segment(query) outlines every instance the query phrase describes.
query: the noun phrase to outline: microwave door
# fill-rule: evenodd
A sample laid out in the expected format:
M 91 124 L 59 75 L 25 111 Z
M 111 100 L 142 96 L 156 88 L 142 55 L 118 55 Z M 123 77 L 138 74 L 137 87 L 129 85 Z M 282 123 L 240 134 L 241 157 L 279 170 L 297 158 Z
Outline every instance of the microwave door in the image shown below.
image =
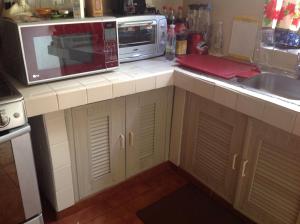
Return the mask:
M 52 46 L 48 46 L 48 54 L 54 56 L 58 57 L 61 61 L 61 64 L 69 65 L 74 64 L 84 63 L 84 64 L 93 62 L 93 58 L 95 54 L 100 54 L 96 52 L 95 52 L 89 47 L 83 48 L 85 47 L 74 49 L 65 49 Z
M 80 33 L 78 34 L 71 34 L 58 36 L 54 36 L 52 37 L 53 41 L 52 42 L 54 46 L 58 46 L 62 48 L 67 48 L 67 49 L 71 48 L 75 48 L 81 46 L 91 46 L 92 44 L 93 35 L 89 33 Z
M 69 35 L 57 37 L 53 38 L 53 40 L 50 46 L 48 46 L 48 54 L 51 55 L 55 56 L 59 58 L 61 64 L 64 65 L 81 64 L 92 63 L 95 55 L 100 53 L 93 50 L 92 35 L 90 34 L 81 34 L 79 35 Z

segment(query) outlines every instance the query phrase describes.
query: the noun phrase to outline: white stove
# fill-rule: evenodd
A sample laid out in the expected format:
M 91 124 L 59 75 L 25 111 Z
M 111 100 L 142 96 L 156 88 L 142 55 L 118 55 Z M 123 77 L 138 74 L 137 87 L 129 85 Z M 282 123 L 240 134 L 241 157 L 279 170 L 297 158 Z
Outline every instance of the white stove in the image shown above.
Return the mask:
M 19 224 L 19 223 L 30 224 L 42 224 L 43 222 L 42 211 L 38 186 L 34 160 L 30 135 L 30 127 L 27 122 L 24 105 L 24 101 L 22 96 L 0 73 L 0 181 L 1 185 L 0 192 L 0 223 Z
M 0 132 L 6 130 L 12 129 L 26 124 L 27 120 L 25 112 L 23 96 L 2 76 L 0 74 Z

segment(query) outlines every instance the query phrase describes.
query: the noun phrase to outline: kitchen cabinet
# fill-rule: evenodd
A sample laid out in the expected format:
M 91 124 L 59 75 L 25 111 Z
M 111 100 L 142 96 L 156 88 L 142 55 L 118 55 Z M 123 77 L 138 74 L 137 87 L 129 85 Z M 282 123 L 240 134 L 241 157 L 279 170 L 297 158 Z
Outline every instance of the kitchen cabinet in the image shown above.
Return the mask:
M 167 160 L 168 156 L 173 88 L 169 87 L 141 93 L 115 99 L 74 108 L 66 112 L 67 119 L 68 133 L 71 144 L 71 154 L 74 185 L 77 189 L 75 191 L 78 200 L 120 182 L 125 179 Z
M 246 128 L 247 118 L 242 114 L 191 93 L 187 93 L 182 141 L 181 167 L 191 174 L 219 195 L 229 202 L 233 203 L 237 179 L 243 144 L 244 135 Z
M 159 89 L 160 90 L 151 91 L 133 95 L 126 97 L 126 131 L 127 135 L 126 148 L 126 176 L 129 177 L 161 163 L 167 159 L 165 149 L 168 148 L 167 142 L 168 144 L 167 138 L 169 138 L 169 132 L 167 132 L 168 122 L 170 121 L 171 107 L 168 110 L 168 105 L 170 105 L 172 98 L 168 102 L 168 94 L 169 88 Z
M 250 119 L 247 130 L 245 141 L 242 164 L 239 176 L 240 176 L 237 191 L 235 203 L 235 207 L 240 211 L 258 223 L 267 224 L 299 224 L 300 200 L 300 138 L 257 120 Z
M 79 198 L 83 198 L 100 190 L 117 183 L 125 179 L 125 97 L 116 99 L 78 107 L 70 110 L 68 115 L 71 115 L 71 121 L 69 124 L 69 137 L 72 133 L 72 143 L 73 155 L 73 173 L 76 172 L 75 179 L 75 186 L 77 184 L 77 191 Z

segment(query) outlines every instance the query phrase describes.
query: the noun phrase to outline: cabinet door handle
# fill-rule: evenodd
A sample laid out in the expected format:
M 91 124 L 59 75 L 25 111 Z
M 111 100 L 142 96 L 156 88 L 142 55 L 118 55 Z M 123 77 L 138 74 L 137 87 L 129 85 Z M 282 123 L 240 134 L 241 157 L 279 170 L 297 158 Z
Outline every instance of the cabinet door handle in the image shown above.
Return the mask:
M 248 162 L 248 160 L 245 160 L 243 163 L 242 173 L 242 177 L 245 177 L 247 175 L 245 173 Z
M 131 146 L 131 148 L 134 144 L 134 134 L 131 130 L 131 132 L 129 132 L 129 146 Z
M 233 159 L 232 166 L 232 170 L 236 170 L 236 163 L 238 156 L 238 154 L 234 154 Z
M 122 133 L 120 136 L 120 145 L 121 149 L 125 149 L 125 137 Z

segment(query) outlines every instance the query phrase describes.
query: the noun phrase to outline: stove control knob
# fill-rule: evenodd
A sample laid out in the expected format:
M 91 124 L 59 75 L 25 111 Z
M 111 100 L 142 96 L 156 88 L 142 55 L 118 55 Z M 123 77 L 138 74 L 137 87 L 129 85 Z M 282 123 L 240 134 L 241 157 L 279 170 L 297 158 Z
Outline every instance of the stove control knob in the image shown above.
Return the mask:
M 5 116 L 5 115 L 0 113 L 0 126 L 1 128 L 5 127 L 9 124 L 10 120 L 11 119 L 7 116 Z
M 20 117 L 20 113 L 16 113 L 18 112 L 14 113 L 13 115 L 15 118 L 19 118 Z

